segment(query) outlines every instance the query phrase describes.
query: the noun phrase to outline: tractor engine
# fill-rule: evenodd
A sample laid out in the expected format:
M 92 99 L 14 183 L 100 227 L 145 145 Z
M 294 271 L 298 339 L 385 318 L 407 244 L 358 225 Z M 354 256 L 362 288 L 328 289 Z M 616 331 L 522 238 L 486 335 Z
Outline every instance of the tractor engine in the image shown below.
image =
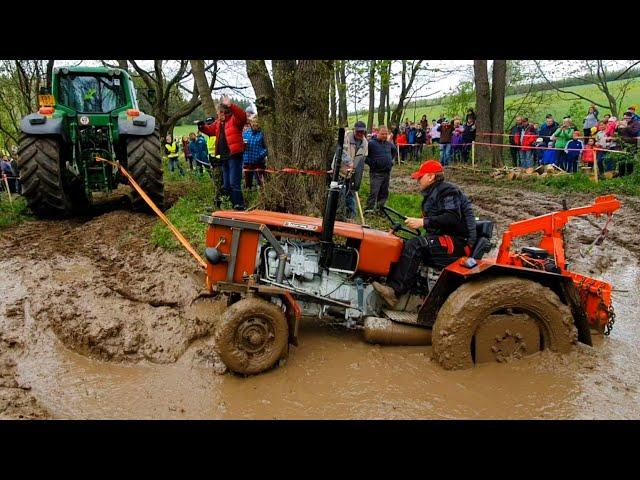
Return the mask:
M 365 283 L 361 277 L 355 277 L 354 267 L 357 260 L 357 250 L 345 247 L 335 246 L 333 266 L 323 273 L 320 265 L 321 251 L 321 244 L 317 242 L 309 242 L 284 239 L 281 244 L 288 258 L 284 268 L 284 277 L 283 282 L 303 295 L 307 294 L 309 302 L 302 297 L 299 302 L 304 316 L 330 316 L 344 318 L 349 325 L 356 320 L 379 310 L 378 297 L 369 283 Z M 268 282 L 275 282 L 278 264 L 278 255 L 273 247 L 265 244 L 262 248 L 258 270 Z M 358 308 L 342 308 L 346 305 L 357 305 Z M 326 303 L 318 303 L 318 297 L 327 300 Z

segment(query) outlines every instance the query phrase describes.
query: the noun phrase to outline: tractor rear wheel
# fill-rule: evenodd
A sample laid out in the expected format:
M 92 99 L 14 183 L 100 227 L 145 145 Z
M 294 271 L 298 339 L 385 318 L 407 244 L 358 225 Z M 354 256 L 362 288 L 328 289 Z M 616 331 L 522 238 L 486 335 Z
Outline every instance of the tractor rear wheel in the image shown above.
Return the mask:
M 247 375 L 260 373 L 273 367 L 277 361 L 286 355 L 288 343 L 288 325 L 283 311 L 274 304 L 260 298 L 246 298 L 231 305 L 224 313 L 215 331 L 215 348 L 226 366 L 233 372 Z
M 20 171 L 20 181 L 22 185 L 22 195 L 26 198 L 29 208 L 39 217 L 52 217 L 65 215 L 70 212 L 72 205 L 64 189 L 64 185 L 60 153 L 60 145 L 57 139 L 49 137 L 39 136 L 22 135 L 19 143 L 18 156 L 18 164 Z
M 471 368 L 475 362 L 494 361 L 502 362 L 532 354 L 544 349 L 565 353 L 577 342 L 577 331 L 574 325 L 571 311 L 552 290 L 534 281 L 516 277 L 507 276 L 503 277 L 490 277 L 466 283 L 453 292 L 441 307 L 434 325 L 432 338 L 434 357 L 445 369 L 460 369 Z
M 153 134 L 142 136 L 132 136 L 127 139 L 127 163 L 129 171 L 135 180 L 156 205 L 160 209 L 164 209 L 164 192 L 162 160 L 160 139 L 157 127 Z M 133 196 L 133 206 L 134 210 L 147 210 L 149 209 L 146 203 L 138 193 L 134 189 Z

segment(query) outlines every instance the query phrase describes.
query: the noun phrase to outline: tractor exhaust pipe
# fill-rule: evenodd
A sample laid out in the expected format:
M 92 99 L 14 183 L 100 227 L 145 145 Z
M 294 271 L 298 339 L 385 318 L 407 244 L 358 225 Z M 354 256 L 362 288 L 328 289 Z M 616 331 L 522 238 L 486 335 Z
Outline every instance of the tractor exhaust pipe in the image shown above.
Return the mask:
M 363 331 L 365 341 L 369 343 L 383 345 L 425 346 L 432 345 L 432 330 L 426 328 L 402 324 L 394 322 L 386 318 L 376 317 L 366 317 L 364 323 L 364 327 Z
M 338 141 L 330 186 L 329 187 L 320 240 L 321 246 L 321 254 L 320 265 L 325 268 L 329 268 L 332 260 L 333 252 L 333 235 L 337 209 L 341 187 L 339 183 L 339 175 L 342 159 L 345 130 L 344 128 L 339 128 L 338 133 Z

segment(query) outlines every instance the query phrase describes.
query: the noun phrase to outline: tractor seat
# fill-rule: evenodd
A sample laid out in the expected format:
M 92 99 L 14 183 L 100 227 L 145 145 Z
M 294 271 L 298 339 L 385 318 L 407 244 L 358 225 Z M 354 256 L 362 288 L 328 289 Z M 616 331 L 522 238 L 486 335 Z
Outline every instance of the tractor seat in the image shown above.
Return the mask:
M 493 234 L 493 222 L 489 220 L 476 221 L 476 232 L 477 236 L 475 244 L 472 249 L 472 257 L 477 260 L 482 258 L 487 253 L 491 250 L 491 244 L 490 240 Z
M 476 221 L 476 232 L 477 236 L 476 241 L 471 250 L 471 254 L 470 256 L 477 260 L 481 259 L 481 258 L 492 249 L 490 240 L 493 233 L 493 222 L 489 220 Z M 447 257 L 440 259 L 441 258 L 432 259 L 432 264 L 430 265 L 437 273 L 460 257 Z

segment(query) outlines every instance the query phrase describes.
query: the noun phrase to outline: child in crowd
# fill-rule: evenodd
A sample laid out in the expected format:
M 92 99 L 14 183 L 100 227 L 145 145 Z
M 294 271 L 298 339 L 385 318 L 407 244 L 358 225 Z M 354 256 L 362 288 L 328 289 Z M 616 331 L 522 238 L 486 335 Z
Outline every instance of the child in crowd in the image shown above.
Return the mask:
M 463 128 L 460 120 L 456 118 L 454 121 L 452 138 L 451 143 L 453 161 L 461 161 L 462 149 L 462 140 Z
M 554 148 L 554 142 L 550 141 L 547 146 L 547 149 L 543 150 L 542 158 L 541 163 L 544 165 L 557 164 L 558 158 L 558 152 Z
M 544 150 L 540 147 L 544 147 L 544 140 L 542 137 L 538 137 L 532 145 L 534 153 L 533 152 L 534 159 L 534 163 L 537 165 L 542 165 L 542 158 Z
M 403 127 L 400 132 L 396 138 L 396 144 L 400 150 L 401 162 L 404 163 L 406 162 L 406 158 L 408 153 L 408 149 L 407 144 L 408 142 L 406 133 Z
M 538 134 L 531 123 L 524 132 L 522 139 L 520 143 L 522 145 L 519 154 L 520 166 L 523 168 L 529 168 L 533 166 L 533 151 L 531 147 L 535 141 Z
M 576 130 L 573 133 L 573 138 L 566 145 L 564 150 L 566 154 L 567 169 L 565 170 L 569 173 L 576 173 L 577 171 L 578 161 L 580 160 L 584 146 L 580 136 L 580 132 Z
M 589 137 L 582 153 L 582 161 L 586 166 L 590 167 L 594 167 L 596 153 L 595 146 L 595 138 Z

